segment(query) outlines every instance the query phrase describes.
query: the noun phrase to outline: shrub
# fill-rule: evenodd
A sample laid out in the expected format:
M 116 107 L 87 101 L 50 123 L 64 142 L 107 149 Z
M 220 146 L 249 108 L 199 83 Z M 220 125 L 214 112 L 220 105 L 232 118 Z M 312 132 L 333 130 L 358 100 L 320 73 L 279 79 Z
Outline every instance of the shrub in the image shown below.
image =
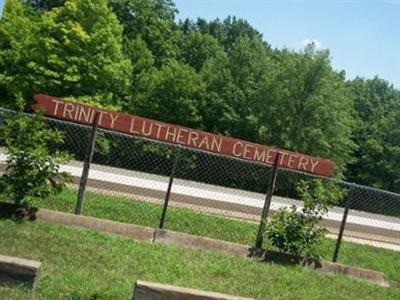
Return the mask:
M 327 231 L 319 222 L 328 211 L 329 207 L 333 206 L 343 196 L 345 191 L 331 182 L 326 182 L 318 179 L 310 181 L 300 181 L 297 188 L 304 206 L 300 208 L 295 205 L 279 209 L 266 228 L 266 236 L 272 247 L 281 252 L 296 256 L 304 256 L 318 257 L 320 253 L 320 244 Z
M 60 171 L 60 164 L 66 162 L 71 158 L 68 154 L 58 151 L 56 146 L 63 142 L 63 134 L 59 131 L 48 128 L 42 114 L 31 116 L 27 116 L 20 114 L 16 114 L 6 118 L 0 129 L 0 135 L 1 143 L 5 145 L 7 157 L 6 166 L 6 170 L 0 179 L 1 193 L 12 200 L 16 205 L 29 206 L 32 198 L 37 197 L 45 197 L 60 192 L 66 183 L 71 178 L 65 173 Z
M 317 256 L 316 248 L 321 238 L 325 235 L 326 231 L 325 228 L 318 226 L 315 219 L 304 214 L 298 211 L 296 206 L 281 208 L 274 216 L 272 220 L 268 225 L 266 233 L 268 239 L 273 247 L 277 249 L 281 252 L 297 256 L 303 255 L 310 256 Z

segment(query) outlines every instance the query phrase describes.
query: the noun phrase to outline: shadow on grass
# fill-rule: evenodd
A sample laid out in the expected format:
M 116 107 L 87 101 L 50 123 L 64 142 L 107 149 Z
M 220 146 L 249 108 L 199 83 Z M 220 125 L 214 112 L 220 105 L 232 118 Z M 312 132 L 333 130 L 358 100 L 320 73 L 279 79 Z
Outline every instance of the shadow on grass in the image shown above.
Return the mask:
M 38 208 L 34 207 L 19 205 L 14 204 L 9 202 L 0 202 L 0 219 L 8 219 L 13 221 L 14 223 L 19 224 L 23 223 L 27 221 L 32 221 L 36 220 L 36 213 L 38 210 Z

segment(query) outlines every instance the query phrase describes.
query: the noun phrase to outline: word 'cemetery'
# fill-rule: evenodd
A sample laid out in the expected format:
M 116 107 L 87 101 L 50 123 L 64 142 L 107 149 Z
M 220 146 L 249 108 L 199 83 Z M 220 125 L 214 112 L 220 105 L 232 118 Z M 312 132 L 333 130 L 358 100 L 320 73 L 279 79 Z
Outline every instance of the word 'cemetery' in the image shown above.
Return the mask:
M 37 102 L 32 109 L 37 110 L 41 108 L 45 109 L 45 115 L 48 116 L 84 124 L 91 124 L 96 113 L 99 113 L 98 126 L 102 128 L 145 137 L 156 140 L 183 145 L 187 147 L 201 149 L 207 151 L 272 165 L 276 154 L 280 152 L 280 158 L 278 163 L 280 167 L 301 171 L 324 176 L 332 176 L 333 170 L 333 161 L 326 160 L 297 153 L 228 137 L 218 135 L 149 119 L 124 113 L 101 109 L 83 104 L 67 101 L 57 98 L 41 94 L 33 96 Z

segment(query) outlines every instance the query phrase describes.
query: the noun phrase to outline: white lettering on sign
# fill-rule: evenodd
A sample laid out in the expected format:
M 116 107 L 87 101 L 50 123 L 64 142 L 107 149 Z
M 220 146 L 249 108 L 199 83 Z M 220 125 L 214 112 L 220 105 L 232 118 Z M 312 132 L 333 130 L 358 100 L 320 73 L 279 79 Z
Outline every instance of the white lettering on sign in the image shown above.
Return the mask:
M 278 152 L 279 154 L 279 159 L 278 163 L 280 167 L 326 176 L 332 176 L 333 172 L 333 162 L 302 154 L 244 141 L 225 136 L 221 136 L 197 130 L 122 113 L 102 109 L 74 102 L 70 102 L 45 95 L 35 95 L 37 104 L 33 105 L 34 109 L 45 108 L 45 115 L 84 124 L 91 124 L 97 112 L 99 114 L 98 123 L 99 127 L 166 142 L 175 143 L 190 147 L 234 157 L 272 165 Z

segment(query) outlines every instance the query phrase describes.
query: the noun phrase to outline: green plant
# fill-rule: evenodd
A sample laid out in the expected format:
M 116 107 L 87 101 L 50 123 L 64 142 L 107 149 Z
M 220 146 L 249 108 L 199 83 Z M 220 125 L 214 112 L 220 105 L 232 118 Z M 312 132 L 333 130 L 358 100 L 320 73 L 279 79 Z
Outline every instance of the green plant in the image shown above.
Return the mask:
M 41 113 L 35 116 L 26 116 L 18 113 L 14 115 L 7 117 L 0 129 L 0 137 L 1 141 L 5 146 L 7 154 L 6 166 L 6 170 L 0 179 L 1 193 L 12 200 L 16 205 L 29 206 L 33 197 L 45 197 L 60 192 L 70 177 L 65 173 L 60 171 L 60 164 L 68 161 L 70 157 L 67 153 L 58 151 L 56 146 L 63 142 L 63 136 L 61 132 L 57 130 L 49 129 Z
M 266 236 L 272 246 L 281 252 L 296 256 L 307 255 L 305 256 L 317 257 L 321 254 L 319 252 L 320 245 L 327 231 L 319 222 L 328 211 L 329 207 L 333 206 L 340 199 L 344 196 L 344 190 L 340 188 L 332 182 L 324 182 L 321 180 L 318 179 L 310 181 L 300 181 L 297 187 L 300 196 L 304 206 L 300 208 L 295 205 L 288 207 L 281 208 L 273 217 L 266 230 Z
M 315 218 L 310 217 L 298 211 L 297 207 L 294 205 L 288 208 L 286 207 L 280 209 L 274 216 L 272 220 L 268 225 L 266 232 L 267 237 L 273 247 L 278 249 L 281 252 L 297 256 L 303 255 L 312 256 L 317 256 L 316 250 L 316 246 L 326 233 L 325 228 L 316 225 L 316 221 Z

